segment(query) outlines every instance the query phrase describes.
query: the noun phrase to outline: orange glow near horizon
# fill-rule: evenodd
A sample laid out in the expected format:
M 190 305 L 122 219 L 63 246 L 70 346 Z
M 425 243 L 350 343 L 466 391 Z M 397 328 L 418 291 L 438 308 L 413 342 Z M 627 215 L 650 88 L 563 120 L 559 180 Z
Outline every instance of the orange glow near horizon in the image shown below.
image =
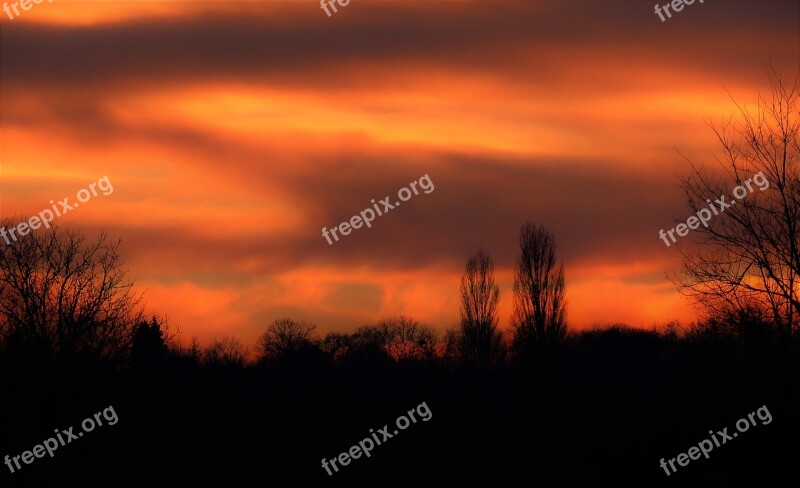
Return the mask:
M 76 2 L 59 0 L 38 5 L 12 21 L 2 14 L 2 148 L 0 152 L 0 214 L 4 219 L 30 215 L 108 175 L 115 193 L 98 197 L 55 222 L 94 235 L 102 229 L 120 240 L 130 276 L 146 294 L 148 312 L 164 316 L 182 330 L 184 343 L 196 336 L 203 343 L 231 334 L 251 345 L 270 321 L 285 317 L 315 321 L 322 332 L 347 331 L 385 316 L 408 315 L 444 330 L 458 323 L 459 280 L 466 258 L 483 246 L 494 257 L 501 291 L 500 327 L 509 328 L 517 231 L 527 218 L 544 224 L 556 234 L 566 267 L 569 322 L 578 329 L 620 321 L 640 328 L 673 320 L 694 321 L 694 309 L 663 276 L 678 263 L 656 234 L 684 212 L 675 178 L 689 168 L 680 154 L 713 167 L 719 144 L 707 123 L 725 121 L 736 109 L 731 97 L 751 108 L 767 88 L 762 66 L 768 57 L 784 68 L 794 64 L 796 34 L 785 26 L 709 25 L 708 41 L 690 37 L 685 23 L 662 26 L 633 4 L 606 3 L 608 13 L 595 19 L 575 18 L 578 2 L 499 2 L 494 10 L 479 2 L 384 2 L 350 7 L 336 18 L 327 19 L 312 2 Z M 424 174 L 430 174 L 436 191 L 418 196 L 329 247 L 320 229 L 337 225 Z M 765 31 L 735 58 L 717 57 L 721 43 L 748 28 Z M 580 39 L 522 25 L 517 16 L 546 25 L 579 23 Z M 679 19 L 710 18 L 718 11 L 710 4 Z M 635 46 L 619 39 L 621 29 L 641 38 Z M 419 33 L 423 40 L 411 42 L 408 32 Z

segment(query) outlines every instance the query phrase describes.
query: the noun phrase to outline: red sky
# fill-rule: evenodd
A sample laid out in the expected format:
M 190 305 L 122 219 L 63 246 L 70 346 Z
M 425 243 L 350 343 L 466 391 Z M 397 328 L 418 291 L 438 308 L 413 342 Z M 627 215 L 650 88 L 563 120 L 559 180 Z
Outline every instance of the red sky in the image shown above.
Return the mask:
M 3 123 L 0 156 L 0 216 L 30 215 L 108 175 L 115 193 L 96 198 L 56 222 L 95 235 L 101 228 L 122 241 L 122 253 L 138 288 L 147 291 L 147 307 L 203 342 L 231 333 L 251 343 L 272 320 L 286 316 L 318 322 L 321 332 L 349 330 L 387 315 L 407 314 L 445 329 L 458 321 L 458 281 L 466 259 L 482 246 L 495 258 L 501 289 L 501 326 L 506 328 L 511 310 L 511 285 L 519 228 L 528 219 L 544 224 L 556 234 L 559 256 L 566 265 L 569 324 L 579 328 L 614 321 L 643 327 L 673 319 L 691 320 L 695 312 L 664 277 L 678 263 L 656 234 L 688 216 L 676 179 L 690 167 L 677 150 L 699 164 L 714 165 L 719 148 L 708 122 L 720 122 L 735 113 L 734 99 L 753 107 L 758 93 L 768 92 L 764 67 L 768 61 L 788 77 L 799 67 L 797 2 L 696 2 L 663 24 L 653 12 L 653 2 L 483 1 L 352 1 L 329 19 L 315 1 L 255 2 L 55 2 L 39 4 L 12 20 L 0 11 L 0 114 Z M 430 176 L 436 191 L 419 196 L 331 246 L 320 236 L 322 227 L 332 227 L 425 174 Z

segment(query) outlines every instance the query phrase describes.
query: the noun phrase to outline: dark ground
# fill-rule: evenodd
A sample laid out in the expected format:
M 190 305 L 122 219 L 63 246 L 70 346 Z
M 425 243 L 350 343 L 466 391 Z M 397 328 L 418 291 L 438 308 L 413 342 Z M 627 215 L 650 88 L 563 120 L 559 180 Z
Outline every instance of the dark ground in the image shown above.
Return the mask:
M 306 486 L 416 486 L 423 483 L 578 487 L 613 486 L 798 486 L 798 350 L 775 340 L 743 343 L 724 340 L 679 340 L 650 333 L 613 332 L 580 334 L 549 361 L 524 368 L 507 366 L 479 373 L 439 362 L 388 365 L 383 362 L 357 361 L 333 365 L 324 361 L 248 368 L 199 366 L 187 358 L 172 357 L 157 366 L 119 371 L 99 366 L 96 362 L 52 364 L 5 352 L 0 365 L 0 456 L 20 454 L 49 438 L 56 428 L 78 427 L 83 419 L 112 405 L 120 420 L 113 426 L 102 426 L 13 474 L 0 464 L 0 486 L 70 487 L 283 486 L 294 481 Z M 393 432 L 395 419 L 425 401 L 433 416 L 428 422 L 420 421 L 329 477 L 320 460 L 337 456 L 388 423 Z M 756 426 L 667 477 L 658 460 L 673 458 L 723 428 L 736 433 L 735 421 L 766 405 L 774 421 Z

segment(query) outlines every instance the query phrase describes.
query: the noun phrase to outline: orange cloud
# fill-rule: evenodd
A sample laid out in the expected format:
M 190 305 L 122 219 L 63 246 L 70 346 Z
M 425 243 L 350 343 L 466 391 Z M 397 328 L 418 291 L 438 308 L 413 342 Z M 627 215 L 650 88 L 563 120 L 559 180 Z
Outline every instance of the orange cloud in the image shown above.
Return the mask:
M 734 110 L 729 94 L 752 107 L 759 90 L 765 91 L 762 63 L 770 57 L 779 68 L 796 63 L 796 11 L 786 3 L 748 4 L 736 11 L 711 4 L 663 27 L 648 9 L 631 2 L 379 2 L 361 3 L 329 20 L 313 3 L 281 2 L 91 2 L 56 0 L 3 23 L 1 86 L 0 212 L 4 216 L 34 213 L 105 175 L 114 183 L 115 194 L 94 201 L 57 223 L 93 234 L 102 229 L 119 239 L 131 274 L 148 293 L 149 307 L 205 341 L 230 333 L 252 342 L 269 322 L 284 315 L 319 322 L 322 331 L 347 330 L 386 315 L 407 314 L 444 328 L 458 320 L 458 282 L 464 261 L 481 246 L 494 257 L 502 287 L 499 322 L 506 328 L 511 311 L 511 287 L 519 227 L 530 218 L 554 230 L 567 271 L 570 322 L 577 327 L 620 320 L 637 326 L 694 316 L 662 273 L 676 264 L 656 232 L 684 214 L 674 176 L 687 168 L 676 147 L 699 163 L 712 163 L 717 141 L 705 122 L 722 120 Z M 437 189 L 380 218 L 374 226 L 329 247 L 319 229 L 337 224 L 424 174 L 429 174 Z M 719 55 L 734 44 L 736 56 Z

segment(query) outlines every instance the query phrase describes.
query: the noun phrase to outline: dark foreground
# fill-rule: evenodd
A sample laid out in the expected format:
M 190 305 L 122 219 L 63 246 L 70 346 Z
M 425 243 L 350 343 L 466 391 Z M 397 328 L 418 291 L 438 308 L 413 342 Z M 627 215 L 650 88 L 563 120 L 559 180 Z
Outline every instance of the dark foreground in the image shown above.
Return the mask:
M 174 354 L 159 363 L 118 370 L 90 360 L 62 362 L 5 352 L 0 363 L 0 456 L 17 456 L 73 425 L 77 434 L 84 419 L 112 405 L 119 422 L 99 427 L 16 471 L 0 464 L 0 486 L 72 487 L 283 486 L 296 482 L 306 486 L 415 486 L 425 483 L 501 486 L 511 485 L 575 487 L 582 486 L 798 486 L 799 349 L 769 336 L 742 341 L 713 337 L 680 339 L 663 335 L 614 331 L 578 335 L 550 359 L 523 366 L 504 366 L 480 372 L 439 360 L 400 364 L 364 357 L 334 364 L 324 358 L 245 368 L 198 364 L 193 358 Z M 391 438 L 329 476 L 320 461 L 338 456 L 378 431 L 386 425 Z M 724 428 L 733 437 L 703 456 L 667 476 L 659 462 L 682 454 Z M 395 420 L 424 402 L 430 415 L 426 422 L 419 417 L 395 436 Z M 767 425 L 757 414 L 746 432 L 738 433 L 735 422 L 765 406 L 772 419 Z

